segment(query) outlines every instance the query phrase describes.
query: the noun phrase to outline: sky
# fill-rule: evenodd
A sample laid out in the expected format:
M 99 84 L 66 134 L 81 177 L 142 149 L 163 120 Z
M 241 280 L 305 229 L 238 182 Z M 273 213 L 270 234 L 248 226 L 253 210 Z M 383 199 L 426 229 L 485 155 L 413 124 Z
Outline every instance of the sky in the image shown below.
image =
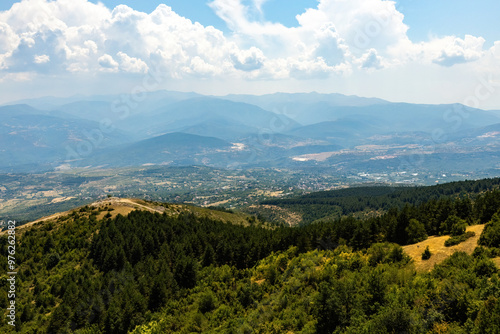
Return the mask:
M 396 0 L 171 0 L 160 1 L 128 0 L 29 0 L 17 1 L 3 0 L 0 4 L 0 103 L 31 97 L 129 93 L 163 89 L 221 95 L 233 93 L 262 94 L 277 92 L 304 92 L 339 93 L 415 103 L 461 103 L 479 108 L 500 110 L 500 24 L 497 17 L 500 12 L 500 2 L 496 0 Z

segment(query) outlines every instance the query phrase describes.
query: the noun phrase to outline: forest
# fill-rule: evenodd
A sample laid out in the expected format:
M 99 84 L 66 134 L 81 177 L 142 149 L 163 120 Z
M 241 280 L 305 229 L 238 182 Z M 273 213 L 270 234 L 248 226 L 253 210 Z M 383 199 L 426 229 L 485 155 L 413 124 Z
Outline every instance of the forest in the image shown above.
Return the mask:
M 406 204 L 417 205 L 422 204 L 432 200 L 462 198 L 474 199 L 478 195 L 487 191 L 500 188 L 500 178 L 492 178 L 470 181 L 460 181 L 430 186 L 415 187 L 403 186 L 369 186 L 365 185 L 344 189 L 315 192 L 297 197 L 282 199 L 271 199 L 260 202 L 265 205 L 276 205 L 302 214 L 304 224 L 327 218 L 336 218 L 365 211 L 386 211 L 394 207 L 403 208 Z
M 497 268 L 491 259 L 500 256 L 500 190 L 485 190 L 468 194 L 466 186 L 459 196 L 447 196 L 402 203 L 402 197 L 424 198 L 419 189 L 411 196 L 411 189 L 405 189 L 379 217 L 357 219 L 351 216 L 324 220 L 298 227 L 270 226 L 254 218 L 248 220 L 248 226 L 230 224 L 188 213 L 177 216 L 139 211 L 113 218 L 108 213 L 103 220 L 96 219 L 100 211 L 87 205 L 57 219 L 18 231 L 16 256 L 18 263 L 16 332 L 25 333 L 358 333 L 498 333 L 500 329 L 500 282 Z M 432 235 L 464 235 L 466 225 L 487 224 L 472 255 L 457 252 L 429 272 L 417 272 L 410 257 L 406 255 L 401 246 L 420 241 Z M 6 279 L 1 279 L 0 307 L 5 311 L 8 303 Z M 1 263 L 7 263 L 7 237 L 1 236 Z M 14 332 L 4 315 L 0 321 L 0 332 Z

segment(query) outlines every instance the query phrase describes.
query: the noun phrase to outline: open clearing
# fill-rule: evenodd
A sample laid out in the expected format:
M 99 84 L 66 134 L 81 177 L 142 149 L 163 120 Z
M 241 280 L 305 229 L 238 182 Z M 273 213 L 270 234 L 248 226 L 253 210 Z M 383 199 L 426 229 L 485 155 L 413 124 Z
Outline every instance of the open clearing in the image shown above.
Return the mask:
M 433 269 L 436 264 L 440 263 L 457 251 L 462 251 L 468 254 L 472 254 L 477 245 L 480 236 L 485 226 L 484 224 L 482 225 L 468 226 L 466 230 L 469 231 L 475 232 L 475 236 L 457 245 L 449 247 L 445 247 L 444 243 L 450 237 L 449 235 L 443 236 L 432 236 L 421 242 L 411 245 L 403 246 L 404 251 L 413 258 L 417 271 L 429 271 Z M 422 260 L 421 255 L 428 245 L 432 256 L 427 260 Z M 500 264 L 500 258 L 494 259 L 494 260 L 498 267 Z

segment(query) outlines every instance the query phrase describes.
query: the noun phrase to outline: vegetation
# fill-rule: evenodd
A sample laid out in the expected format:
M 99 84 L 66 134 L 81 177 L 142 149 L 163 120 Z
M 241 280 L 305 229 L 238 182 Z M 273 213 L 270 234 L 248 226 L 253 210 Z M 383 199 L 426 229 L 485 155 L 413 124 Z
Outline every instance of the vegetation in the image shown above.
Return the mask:
M 496 190 L 478 194 L 472 200 L 466 196 L 437 199 L 390 208 L 385 214 L 363 220 L 347 217 L 326 220 L 296 228 L 264 226 L 252 218 L 247 225 L 235 225 L 187 212 L 169 216 L 168 208 L 163 214 L 136 210 L 127 215 L 105 216 L 111 211 L 87 206 L 55 220 L 36 224 L 30 228 L 18 229 L 16 256 L 19 265 L 17 279 L 17 331 L 25 333 L 252 333 L 401 333 L 496 333 L 500 323 L 500 282 L 496 266 L 490 258 L 499 255 L 500 192 Z M 417 273 L 413 264 L 400 245 L 423 239 L 428 235 L 460 233 L 464 222 L 471 224 L 479 222 L 488 223 L 481 237 L 481 243 L 472 256 L 458 252 L 427 273 Z M 2 279 L 0 305 L 5 311 L 8 301 L 6 280 Z M 1 262 L 6 263 L 7 237 L 1 236 Z M 0 319 L 0 331 L 7 333 L 12 330 L 5 316 Z M 216 212 L 225 215 L 234 215 L 227 212 Z
M 432 254 L 429 249 L 429 247 L 428 245 L 422 254 L 422 260 L 428 260 L 431 256 Z
M 479 244 L 490 247 L 500 248 L 500 214 L 496 213 L 492 218 L 490 222 L 485 226 L 485 229 L 479 240 Z
M 439 185 L 423 187 L 411 187 L 363 186 L 337 190 L 317 192 L 299 197 L 284 199 L 272 199 L 261 202 L 265 205 L 276 205 L 302 214 L 304 223 L 325 219 L 337 218 L 360 212 L 372 211 L 385 212 L 396 207 L 401 209 L 408 205 L 416 206 L 448 200 L 461 199 L 462 201 L 457 205 L 461 206 L 461 211 L 465 211 L 471 204 L 471 200 L 484 192 L 498 189 L 500 182 L 499 178 L 468 181 L 453 182 Z M 491 204 L 498 205 L 499 198 L 486 198 L 479 204 L 486 206 Z M 484 213 L 488 216 L 492 213 L 485 207 Z M 486 222 L 485 218 L 480 220 Z
M 456 245 L 461 243 L 462 242 L 466 241 L 466 240 L 475 236 L 475 233 L 473 232 L 465 232 L 465 233 L 451 237 L 445 241 L 445 246 L 448 247 Z

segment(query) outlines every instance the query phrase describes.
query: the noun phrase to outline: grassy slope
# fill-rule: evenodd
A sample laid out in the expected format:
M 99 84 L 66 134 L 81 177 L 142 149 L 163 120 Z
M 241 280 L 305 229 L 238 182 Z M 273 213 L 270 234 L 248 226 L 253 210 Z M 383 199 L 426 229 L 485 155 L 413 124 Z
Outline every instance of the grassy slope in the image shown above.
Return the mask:
M 468 254 L 472 254 L 474 250 L 478 245 L 479 238 L 485 226 L 484 224 L 480 225 L 468 226 L 466 230 L 469 231 L 475 232 L 475 236 L 457 245 L 449 247 L 445 247 L 444 243 L 450 237 L 449 235 L 441 236 L 432 236 L 421 242 L 414 244 L 403 246 L 404 251 L 414 260 L 415 266 L 417 271 L 429 271 L 433 269 L 435 265 L 440 263 L 457 251 L 462 251 Z M 433 255 L 427 260 L 422 260 L 422 254 L 428 245 L 431 254 Z M 500 258 L 492 259 L 500 269 Z
M 248 225 L 246 218 L 251 216 L 239 212 L 235 213 L 224 212 L 187 205 L 173 204 L 163 205 L 160 203 L 149 202 L 138 199 L 130 199 L 113 197 L 92 203 L 88 206 L 92 208 L 101 211 L 97 216 L 98 220 L 102 219 L 109 213 L 113 219 L 119 214 L 126 215 L 135 210 L 145 210 L 153 213 L 156 212 L 161 213 L 165 212 L 169 215 L 176 216 L 183 212 L 191 212 L 199 217 L 208 217 L 212 219 L 217 219 L 227 223 L 242 225 Z M 58 218 L 70 215 L 74 212 L 78 212 L 83 207 L 79 207 L 74 209 L 47 216 L 17 227 L 16 229 L 24 230 L 28 227 L 35 225 L 39 223 L 52 221 L 56 222 Z M 7 230 L 0 232 L 0 236 L 6 233 Z

